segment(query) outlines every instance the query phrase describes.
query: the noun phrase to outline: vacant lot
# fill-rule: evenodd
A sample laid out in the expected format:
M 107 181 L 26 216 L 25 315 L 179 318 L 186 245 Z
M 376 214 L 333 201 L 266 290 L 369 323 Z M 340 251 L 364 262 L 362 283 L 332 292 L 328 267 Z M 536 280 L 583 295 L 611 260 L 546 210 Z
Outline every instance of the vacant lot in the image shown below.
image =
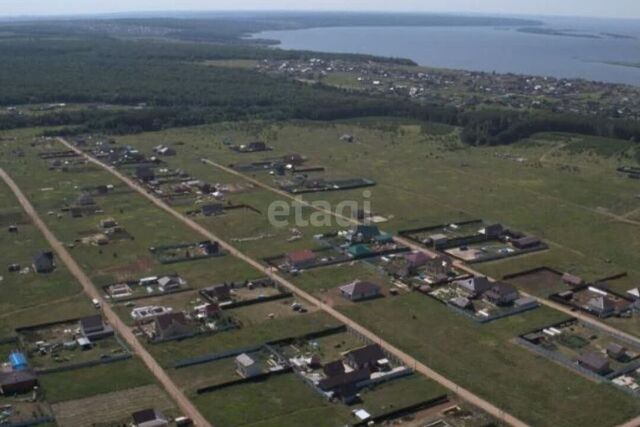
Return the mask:
M 169 416 L 177 413 L 173 403 L 166 394 L 156 385 L 150 385 L 126 390 L 103 394 L 97 396 L 64 402 L 53 405 L 53 409 L 57 423 L 61 427 L 84 427 L 99 423 L 130 423 L 133 412 L 154 408 Z
M 347 407 L 329 403 L 293 373 L 269 378 L 265 380 L 225 389 L 219 393 L 215 392 L 198 396 L 193 399 L 205 417 L 213 422 L 216 426 L 225 427 L 237 427 L 247 425 L 265 427 L 295 427 L 305 425 L 312 420 L 314 427 L 333 427 L 345 424 L 351 420 Z
M 79 399 L 150 384 L 153 382 L 153 378 L 144 365 L 136 359 L 64 372 L 50 374 L 40 377 L 41 384 L 48 402 L 53 403 Z

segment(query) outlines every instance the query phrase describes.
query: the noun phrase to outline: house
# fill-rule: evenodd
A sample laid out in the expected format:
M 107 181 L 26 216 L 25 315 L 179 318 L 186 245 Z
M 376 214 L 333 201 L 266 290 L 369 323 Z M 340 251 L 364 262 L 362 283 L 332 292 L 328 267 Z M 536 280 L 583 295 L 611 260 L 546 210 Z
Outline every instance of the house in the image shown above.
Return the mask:
M 237 373 L 244 378 L 250 378 L 263 374 L 262 369 L 258 363 L 248 355 L 244 352 L 235 358 L 236 368 Z
M 323 372 L 326 377 L 332 377 L 346 373 L 345 372 L 345 366 L 341 360 L 336 360 L 338 361 L 333 361 L 328 363 L 323 366 Z
M 219 253 L 220 251 L 220 247 L 219 242 L 215 241 L 203 241 L 198 244 L 198 247 L 204 251 L 206 255 L 214 255 Z
M 189 322 L 184 313 L 181 312 L 177 313 L 166 313 L 154 318 L 154 325 L 155 331 L 154 338 L 157 340 L 168 340 L 180 338 L 190 335 L 192 332 Z
M 159 278 L 157 282 L 158 284 L 158 288 L 160 292 L 169 292 L 174 291 L 180 289 L 182 282 L 181 278 L 177 276 L 164 276 Z
M 95 205 L 95 201 L 93 198 L 90 194 L 85 192 L 79 195 L 75 202 L 76 207 L 77 206 L 90 206 Z
M 32 266 L 35 272 L 40 273 L 49 273 L 55 270 L 55 265 L 53 252 L 49 251 L 41 251 L 34 256 L 32 260 Z
M 100 221 L 100 227 L 104 229 L 109 229 L 114 228 L 118 226 L 118 223 L 112 218 L 108 218 Z
M 512 245 L 516 248 L 522 250 L 534 248 L 540 245 L 542 241 L 538 238 L 533 236 L 525 236 L 511 241 Z
M 219 284 L 211 286 L 206 288 L 202 291 L 207 298 L 211 300 L 220 303 L 232 300 L 231 299 L 231 286 L 225 283 L 226 284 Z
M 404 258 L 407 264 L 408 269 L 413 272 L 414 272 L 419 268 L 427 264 L 427 262 L 432 258 L 423 252 L 412 252 L 405 255 Z
M 606 358 L 601 355 L 597 353 L 591 352 L 580 355 L 577 361 L 578 365 L 583 367 L 588 370 L 601 375 L 607 374 L 610 370 L 609 362 Z
M 504 231 L 504 227 L 501 224 L 497 223 L 496 224 L 492 224 L 485 226 L 485 228 L 481 230 L 480 229 L 480 234 L 484 234 L 487 239 L 494 239 L 498 238 L 502 235 Z
M 224 208 L 223 204 L 219 203 L 214 203 L 210 204 L 202 205 L 201 210 L 202 215 L 206 216 L 207 217 L 220 215 L 224 213 Z
M 381 235 L 381 233 L 377 226 L 373 225 L 358 225 L 352 232 L 350 239 L 351 243 L 369 243 L 375 240 L 375 238 Z
M 491 289 L 484 293 L 484 297 L 489 301 L 496 305 L 503 306 L 513 304 L 519 297 L 519 293 L 517 289 L 512 285 L 504 282 L 496 282 L 491 288 Z
M 564 273 L 562 276 L 562 282 L 570 286 L 575 287 L 582 286 L 585 282 L 583 279 L 577 276 L 573 275 L 569 273 Z
M 624 347 L 616 343 L 609 343 L 606 348 L 606 352 L 609 357 L 613 359 L 619 361 L 624 361 L 627 357 L 627 349 Z
M 169 426 L 169 420 L 159 411 L 155 409 L 144 409 L 146 410 L 139 411 L 132 414 L 133 422 L 133 427 L 162 427 Z
M 333 376 L 327 377 L 319 381 L 318 386 L 321 390 L 327 392 L 331 391 L 342 390 L 339 394 L 343 396 L 356 393 L 359 385 L 369 380 L 371 376 L 371 372 L 367 367 L 362 369 L 355 369 L 351 371 L 337 374 Z M 348 393 L 345 391 L 351 388 Z
M 370 369 L 373 371 L 377 370 L 379 362 L 387 358 L 381 347 L 377 344 L 372 344 L 367 346 L 351 351 L 345 355 L 344 360 L 345 364 L 355 370 L 366 369 L 364 368 Z
M 81 332 L 83 336 L 91 341 L 96 341 L 113 336 L 114 335 L 114 331 L 112 327 L 104 323 L 102 316 L 98 314 L 80 319 L 79 323 Z
M 5 372 L 0 370 L 0 394 L 6 396 L 31 392 L 38 384 L 37 376 L 30 370 L 12 370 Z
M 140 166 L 136 168 L 135 173 L 135 177 L 139 180 L 143 182 L 149 182 L 154 180 L 155 178 L 155 174 L 154 169 L 148 166 Z
M 375 298 L 381 296 L 381 290 L 379 286 L 373 283 L 357 280 L 341 287 L 340 288 L 340 292 L 343 297 L 354 302 Z
M 310 267 L 315 264 L 316 260 L 316 256 L 314 252 L 308 248 L 304 250 L 297 251 L 289 253 L 285 257 L 285 261 L 287 265 L 291 268 L 296 269 L 302 269 Z
M 604 295 L 598 295 L 588 300 L 588 302 L 584 308 L 589 311 L 595 314 L 599 317 L 604 318 L 608 317 L 614 314 L 616 310 L 615 303 L 608 297 Z
M 440 233 L 439 233 L 428 236 L 428 240 L 433 246 L 435 248 L 439 249 L 449 241 L 449 239 L 447 235 Z
M 487 277 L 479 276 L 475 276 L 466 279 L 462 279 L 454 281 L 453 283 L 461 288 L 467 292 L 471 298 L 477 298 L 485 292 L 489 290 L 492 286 Z

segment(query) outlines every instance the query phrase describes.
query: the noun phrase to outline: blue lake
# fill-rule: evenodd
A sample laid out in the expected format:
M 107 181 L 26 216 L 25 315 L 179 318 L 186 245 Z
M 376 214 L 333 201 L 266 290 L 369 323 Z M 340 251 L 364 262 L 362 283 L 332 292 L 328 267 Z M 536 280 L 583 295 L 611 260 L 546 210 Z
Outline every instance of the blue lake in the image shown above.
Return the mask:
M 280 40 L 279 48 L 345 53 L 356 53 L 409 58 L 422 65 L 445 68 L 575 78 L 640 85 L 640 21 L 628 20 L 607 20 L 571 18 L 545 18 L 542 28 L 561 32 L 566 35 L 532 34 L 507 27 L 353 27 L 319 28 L 285 31 L 269 31 L 256 34 L 252 37 Z M 612 63 L 638 64 L 638 67 L 618 65 Z

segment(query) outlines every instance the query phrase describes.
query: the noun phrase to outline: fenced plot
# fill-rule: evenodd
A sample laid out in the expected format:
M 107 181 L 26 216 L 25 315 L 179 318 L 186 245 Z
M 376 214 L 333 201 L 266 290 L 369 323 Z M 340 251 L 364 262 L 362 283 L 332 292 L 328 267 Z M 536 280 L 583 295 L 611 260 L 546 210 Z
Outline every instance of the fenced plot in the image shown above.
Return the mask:
M 106 394 L 102 394 L 92 397 L 55 404 L 53 408 L 57 423 L 61 427 L 84 427 L 94 425 L 107 425 L 117 423 L 130 423 L 132 413 L 145 409 L 154 408 L 159 410 L 166 415 L 177 414 L 175 407 L 167 395 L 155 384 Z

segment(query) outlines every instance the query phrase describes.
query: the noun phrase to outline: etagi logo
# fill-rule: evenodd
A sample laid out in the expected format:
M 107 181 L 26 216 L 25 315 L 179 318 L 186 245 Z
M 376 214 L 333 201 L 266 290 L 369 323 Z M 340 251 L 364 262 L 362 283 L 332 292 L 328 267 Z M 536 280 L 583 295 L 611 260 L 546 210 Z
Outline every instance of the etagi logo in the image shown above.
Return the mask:
M 269 206 L 267 214 L 270 224 L 276 227 L 285 227 L 289 226 L 302 227 L 324 227 L 337 226 L 341 228 L 345 228 L 354 225 L 354 220 L 358 219 L 361 222 L 365 222 L 366 218 L 358 218 L 358 212 L 372 212 L 371 207 L 371 191 L 365 190 L 362 194 L 362 200 L 344 200 L 338 203 L 334 206 L 331 202 L 324 200 L 308 201 L 295 200 L 289 201 L 279 200 L 272 202 Z

